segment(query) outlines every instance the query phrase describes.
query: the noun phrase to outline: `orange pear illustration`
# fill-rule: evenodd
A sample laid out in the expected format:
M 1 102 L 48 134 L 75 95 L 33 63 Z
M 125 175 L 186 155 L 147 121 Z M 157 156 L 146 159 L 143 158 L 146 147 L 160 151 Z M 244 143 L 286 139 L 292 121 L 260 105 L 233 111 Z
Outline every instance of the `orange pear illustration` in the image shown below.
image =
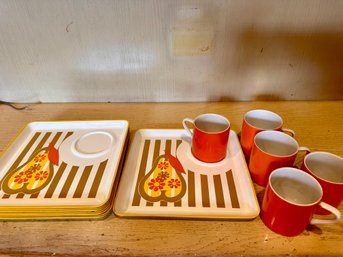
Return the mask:
M 52 141 L 48 147 L 43 148 L 36 151 L 29 158 L 25 163 L 18 167 L 12 170 L 8 171 L 1 183 L 1 188 L 5 193 L 10 194 L 24 193 L 25 194 L 33 194 L 38 192 L 50 183 L 54 173 L 54 165 L 58 165 L 59 159 L 59 155 L 58 150 L 54 147 L 54 143 Z

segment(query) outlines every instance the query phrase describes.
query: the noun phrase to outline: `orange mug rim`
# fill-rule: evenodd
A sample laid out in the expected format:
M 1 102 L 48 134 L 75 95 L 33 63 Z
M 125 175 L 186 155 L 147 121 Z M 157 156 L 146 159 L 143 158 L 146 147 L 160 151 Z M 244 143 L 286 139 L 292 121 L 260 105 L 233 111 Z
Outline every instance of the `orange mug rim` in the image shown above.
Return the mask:
M 302 207 L 308 207 L 317 205 L 318 203 L 322 201 L 323 195 L 323 191 L 322 187 L 318 181 L 315 178 L 299 169 L 290 167 L 281 167 L 283 168 L 274 169 L 276 170 L 272 171 L 268 179 L 268 184 L 275 195 L 277 196 L 284 201 L 292 205 Z M 292 170 L 292 172 L 296 172 L 299 174 L 304 175 L 307 177 L 317 185 L 320 190 L 320 197 L 314 202 L 307 204 L 303 204 L 292 202 L 289 200 L 283 197 L 277 192 L 276 191 L 272 185 L 271 180 L 273 175 L 276 173 L 280 172 L 280 170 Z
M 297 154 L 299 150 L 300 147 L 297 141 L 292 137 L 282 132 L 271 130 L 264 130 L 266 131 L 262 131 L 257 134 L 256 135 L 254 138 L 254 146 L 255 146 L 262 152 L 270 156 L 280 158 L 288 158 Z M 297 149 L 294 153 L 287 155 L 278 155 L 269 153 L 260 148 L 256 143 L 256 141 L 255 141 L 257 136 L 262 133 L 266 133 L 264 132 L 281 133 L 283 135 L 284 135 L 294 141 L 297 147 Z
M 276 113 L 268 110 L 262 109 L 254 109 L 245 113 L 243 119 L 246 124 L 251 127 L 257 130 L 265 131 L 266 130 L 275 130 L 280 129 L 282 128 L 284 123 L 282 117 Z M 259 127 L 257 127 L 253 125 L 247 121 L 246 116 L 250 113 L 255 111 L 262 111 L 270 113 L 275 115 L 279 117 L 281 122 L 281 124 L 279 126 L 271 128 L 266 129 Z
M 206 113 L 204 114 L 198 115 L 197 117 L 193 119 L 193 123 L 195 128 L 200 131 L 206 134 L 213 134 L 211 135 L 220 134 L 226 132 L 228 130 L 230 130 L 231 125 L 229 120 L 225 117 L 219 114 L 211 113 Z M 196 125 L 196 120 L 201 117 L 204 116 L 209 116 L 207 115 L 216 116 L 222 118 L 226 121 L 228 125 L 227 125 L 226 129 L 220 131 L 212 132 L 208 132 L 201 129 L 197 126 Z
M 343 182 L 336 182 L 325 179 L 319 176 L 313 172 L 309 168 L 306 163 L 306 159 L 307 159 L 309 155 L 320 154 L 325 154 L 330 155 L 336 157 L 334 158 L 342 159 L 343 162 L 343 158 L 339 156 L 328 152 L 320 151 L 315 151 L 317 152 L 312 152 L 308 154 L 304 157 L 303 163 L 307 170 L 308 171 L 310 172 L 312 176 L 318 179 L 326 182 L 331 184 L 338 185 L 343 185 Z

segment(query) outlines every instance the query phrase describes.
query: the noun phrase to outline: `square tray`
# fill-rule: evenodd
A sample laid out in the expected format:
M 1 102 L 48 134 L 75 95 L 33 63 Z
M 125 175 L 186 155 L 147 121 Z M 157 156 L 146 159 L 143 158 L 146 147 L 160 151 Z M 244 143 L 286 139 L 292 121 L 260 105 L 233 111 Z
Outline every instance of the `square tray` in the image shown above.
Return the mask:
M 53 212 L 59 208 L 92 211 L 100 210 L 110 199 L 123 152 L 126 145 L 129 123 L 124 120 L 104 120 L 100 121 L 31 122 L 16 137 L 3 153 L 0 159 L 0 179 L 1 183 L 0 198 L 0 209 L 4 211 L 13 209 L 20 212 L 21 208 L 33 213 L 40 209 Z
M 125 163 L 115 200 L 114 213 L 119 216 L 128 217 L 161 217 L 221 219 L 254 219 L 260 212 L 259 206 L 250 176 L 236 133 L 231 130 L 229 140 L 227 156 L 224 160 L 217 163 L 204 163 L 194 158 L 191 152 L 191 140 L 186 134 L 184 130 L 151 130 L 147 129 L 137 131 L 130 147 L 130 151 Z

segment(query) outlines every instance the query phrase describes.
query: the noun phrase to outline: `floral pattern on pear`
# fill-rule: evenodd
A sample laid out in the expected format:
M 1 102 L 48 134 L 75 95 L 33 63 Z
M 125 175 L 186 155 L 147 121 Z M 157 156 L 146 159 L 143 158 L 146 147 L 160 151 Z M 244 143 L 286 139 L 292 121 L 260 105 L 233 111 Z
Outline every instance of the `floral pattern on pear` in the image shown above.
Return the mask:
M 162 180 L 158 178 L 154 179 L 151 179 L 149 183 L 148 182 L 149 189 L 150 189 L 156 192 L 156 191 L 161 190 L 162 190 L 165 185 L 164 180 Z
M 49 174 L 49 172 L 47 171 L 41 171 L 36 173 L 34 178 L 35 178 L 36 181 L 43 180 L 47 178 Z
M 28 182 L 30 178 L 31 178 L 33 173 L 31 171 L 27 170 L 26 171 L 22 171 L 18 173 L 19 174 L 14 177 L 14 182 L 17 182 L 15 183 L 20 184 Z
M 178 179 L 172 179 L 168 181 L 168 186 L 171 188 L 177 188 L 181 186 L 181 181 Z

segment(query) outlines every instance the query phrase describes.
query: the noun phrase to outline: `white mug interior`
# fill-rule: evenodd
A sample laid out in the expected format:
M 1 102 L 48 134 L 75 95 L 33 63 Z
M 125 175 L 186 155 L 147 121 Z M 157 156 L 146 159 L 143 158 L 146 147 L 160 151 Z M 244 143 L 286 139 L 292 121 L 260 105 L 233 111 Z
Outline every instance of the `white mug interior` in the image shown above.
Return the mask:
M 282 127 L 283 123 L 283 121 L 281 117 L 277 114 L 273 112 L 267 110 L 263 110 L 257 109 L 259 110 L 252 110 L 248 112 L 245 114 L 244 119 L 247 123 L 256 128 L 263 130 L 274 130 Z
M 299 148 L 297 141 L 290 136 L 282 132 L 276 131 L 262 131 L 255 136 L 254 141 L 255 145 L 261 150 L 264 152 L 274 156 L 290 156 L 295 154 L 298 152 Z
M 304 159 L 304 164 L 311 173 L 320 178 L 331 183 L 343 184 L 343 158 L 333 154 L 325 152 L 314 152 L 307 155 Z
M 216 114 L 203 114 L 199 116 L 194 120 L 194 126 L 195 126 L 200 130 L 207 133 L 219 133 L 224 131 L 230 128 L 230 122 L 224 117 L 220 115 Z
M 323 193 L 322 189 L 319 183 L 310 175 L 302 171 L 295 168 L 279 168 L 272 172 L 269 178 L 269 182 L 270 186 L 275 193 L 281 198 L 286 201 L 292 204 L 301 205 L 313 205 L 319 203 L 322 197 Z

